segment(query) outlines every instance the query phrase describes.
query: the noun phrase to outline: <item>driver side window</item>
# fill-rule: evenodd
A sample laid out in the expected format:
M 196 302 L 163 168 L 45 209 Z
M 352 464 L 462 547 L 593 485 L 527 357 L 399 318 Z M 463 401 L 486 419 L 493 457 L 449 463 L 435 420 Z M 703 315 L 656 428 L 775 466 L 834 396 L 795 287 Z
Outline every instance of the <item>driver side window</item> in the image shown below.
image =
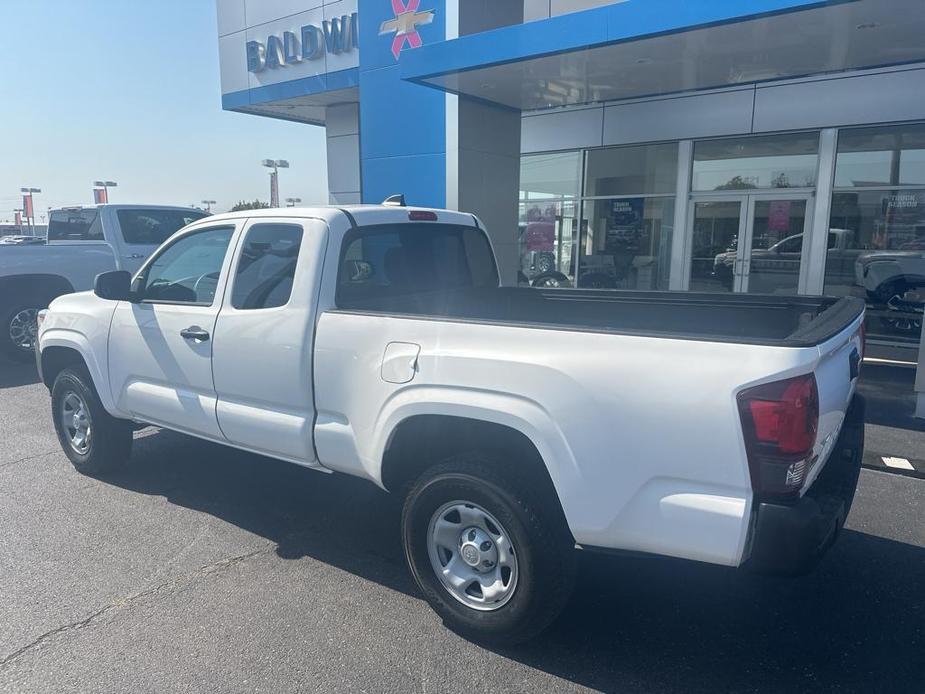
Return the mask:
M 233 231 L 233 227 L 220 227 L 200 231 L 183 237 L 161 250 L 137 281 L 136 289 L 142 301 L 202 305 L 207 306 L 213 303 L 217 289 L 220 271 Z
M 780 242 L 778 249 L 780 253 L 798 253 L 802 251 L 803 235 L 797 235 Z

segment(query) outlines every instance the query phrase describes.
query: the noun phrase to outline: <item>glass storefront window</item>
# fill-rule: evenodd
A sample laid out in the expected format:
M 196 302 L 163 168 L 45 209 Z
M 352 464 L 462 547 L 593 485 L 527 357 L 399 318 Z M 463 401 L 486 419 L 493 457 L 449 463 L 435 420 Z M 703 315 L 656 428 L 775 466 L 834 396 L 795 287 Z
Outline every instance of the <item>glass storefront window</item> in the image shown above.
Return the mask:
M 701 292 L 733 291 L 735 280 L 733 270 L 737 249 L 743 200 L 734 199 L 719 201 L 699 201 L 694 204 L 691 270 L 689 290 Z
M 521 264 L 518 283 L 546 287 L 574 287 L 574 249 L 577 230 L 577 205 L 575 201 L 565 200 L 547 200 L 543 201 L 522 201 L 520 205 L 519 236 Z
M 651 198 L 635 197 L 614 199 L 586 201 L 583 208 L 581 250 L 577 286 L 584 288 L 610 288 L 648 290 L 667 289 L 674 210 L 674 197 Z
M 925 125 L 867 128 L 843 130 L 839 135 L 835 180 L 835 187 L 857 187 L 915 185 L 925 185 Z
M 867 301 L 867 334 L 869 338 L 917 344 L 921 332 L 923 309 L 925 305 L 925 188 L 892 190 L 847 192 L 839 190 L 833 194 L 825 272 L 825 293 L 835 295 L 854 295 Z
M 520 200 L 526 200 L 564 198 L 577 197 L 579 192 L 581 169 L 581 151 L 573 151 L 548 154 L 530 155 L 521 158 L 520 179 Z
M 674 193 L 676 188 L 678 147 L 676 143 L 590 150 L 587 154 L 584 195 L 592 197 L 645 194 Z
M 806 187 L 814 187 L 816 182 L 818 143 L 818 133 L 798 133 L 779 135 L 702 141 L 695 143 L 692 182 L 692 190 L 699 191 L 743 190 Z

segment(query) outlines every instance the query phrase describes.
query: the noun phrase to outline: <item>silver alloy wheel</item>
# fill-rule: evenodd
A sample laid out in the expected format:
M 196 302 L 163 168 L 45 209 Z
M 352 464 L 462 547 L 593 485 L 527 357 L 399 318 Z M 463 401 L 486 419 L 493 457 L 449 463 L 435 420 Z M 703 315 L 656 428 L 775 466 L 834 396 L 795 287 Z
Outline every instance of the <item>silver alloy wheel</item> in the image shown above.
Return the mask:
M 91 445 L 93 432 L 92 423 L 89 411 L 83 399 L 74 391 L 68 391 L 62 399 L 60 416 L 63 429 L 73 450 L 79 454 L 84 455 L 89 451 Z
M 34 308 L 26 308 L 13 315 L 8 328 L 10 339 L 13 345 L 22 350 L 26 351 L 32 349 L 35 341 L 37 326 L 36 322 L 38 309 Z
M 459 500 L 443 504 L 432 516 L 428 528 L 428 553 L 433 569 L 441 583 L 455 599 L 467 606 L 480 611 L 496 610 L 508 602 L 516 589 L 518 577 L 518 565 L 515 551 L 510 536 L 504 528 L 490 513 L 472 502 Z

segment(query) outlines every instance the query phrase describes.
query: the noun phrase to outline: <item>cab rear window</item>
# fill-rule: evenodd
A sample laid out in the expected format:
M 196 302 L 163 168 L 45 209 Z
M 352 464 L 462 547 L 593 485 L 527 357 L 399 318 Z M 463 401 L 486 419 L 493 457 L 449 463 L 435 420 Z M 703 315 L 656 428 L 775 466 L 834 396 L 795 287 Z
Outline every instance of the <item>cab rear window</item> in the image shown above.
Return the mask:
M 375 309 L 385 297 L 456 289 L 497 287 L 499 283 L 497 270 L 488 240 L 484 232 L 476 227 L 431 223 L 404 223 L 363 227 L 349 233 L 344 240 L 338 277 L 336 303 L 340 308 Z
M 50 213 L 47 235 L 48 241 L 99 241 L 103 240 L 102 228 L 99 219 L 99 214 L 96 208 L 88 209 L 62 210 L 55 210 Z
M 125 243 L 132 245 L 159 245 L 177 231 L 188 224 L 207 216 L 205 213 L 192 209 L 184 210 L 132 208 L 117 210 L 117 216 Z

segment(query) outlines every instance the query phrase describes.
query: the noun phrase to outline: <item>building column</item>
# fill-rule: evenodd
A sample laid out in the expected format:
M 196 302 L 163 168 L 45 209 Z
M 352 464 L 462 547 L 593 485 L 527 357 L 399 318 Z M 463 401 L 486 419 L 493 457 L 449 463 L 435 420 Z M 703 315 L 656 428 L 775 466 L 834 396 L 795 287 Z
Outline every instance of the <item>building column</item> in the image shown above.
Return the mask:
M 825 270 L 836 157 L 837 143 L 837 129 L 829 128 L 820 132 L 816 189 L 815 197 L 809 202 L 813 207 L 812 224 L 808 246 L 804 245 L 808 252 L 801 265 L 800 282 L 800 293 L 815 295 L 824 294 Z
M 688 290 L 690 277 L 688 260 L 692 247 L 692 235 L 687 234 L 690 223 L 688 219 L 688 212 L 690 205 L 690 196 L 693 153 L 693 142 L 689 140 L 683 140 L 678 143 L 678 169 L 676 179 L 676 192 L 672 234 L 672 240 L 670 260 L 669 285 L 669 290 Z
M 459 97 L 401 79 L 400 62 L 404 52 L 414 49 L 399 40 L 389 29 L 395 18 L 392 3 L 368 0 L 359 0 L 360 46 L 360 154 L 363 203 L 378 203 L 390 195 L 404 193 L 408 204 L 453 209 L 477 214 L 486 227 L 496 248 L 504 284 L 515 283 L 519 263 L 517 206 L 518 202 L 520 145 L 520 112 Z M 414 27 L 420 41 L 424 45 L 523 21 L 523 0 L 431 0 L 418 11 L 428 18 Z
M 914 387 L 916 402 L 915 417 L 921 418 L 925 419 L 925 328 L 924 326 L 920 336 L 920 342 L 918 352 L 916 378 Z
M 359 104 L 355 103 L 333 104 L 326 108 L 326 139 L 329 204 L 359 204 L 361 199 Z
M 487 229 L 496 253 L 503 285 L 516 285 L 519 263 L 518 210 L 521 112 L 503 109 L 453 95 L 447 95 L 447 144 L 446 207 L 476 214 Z
M 475 213 L 486 227 L 496 253 L 503 285 L 516 285 L 520 259 L 518 227 L 518 207 L 521 140 L 521 112 L 477 101 L 466 97 L 447 94 L 445 98 L 446 122 L 446 208 Z M 523 22 L 523 0 L 510 0 L 504 3 L 490 2 L 486 0 L 447 0 L 446 39 Z

